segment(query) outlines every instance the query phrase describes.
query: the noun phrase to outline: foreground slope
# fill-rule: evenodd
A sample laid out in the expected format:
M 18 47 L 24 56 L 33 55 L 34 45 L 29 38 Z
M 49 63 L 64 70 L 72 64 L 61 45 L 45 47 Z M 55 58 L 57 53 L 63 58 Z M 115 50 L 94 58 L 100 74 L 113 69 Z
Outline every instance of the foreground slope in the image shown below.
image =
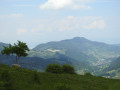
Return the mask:
M 13 67 L 12 68 L 8 66 L 2 65 L 0 63 L 0 90 L 120 90 L 120 80 L 107 79 L 100 77 L 91 76 L 87 75 L 76 75 L 64 74 L 60 74 L 42 73 L 38 72 L 25 69 L 24 69 Z

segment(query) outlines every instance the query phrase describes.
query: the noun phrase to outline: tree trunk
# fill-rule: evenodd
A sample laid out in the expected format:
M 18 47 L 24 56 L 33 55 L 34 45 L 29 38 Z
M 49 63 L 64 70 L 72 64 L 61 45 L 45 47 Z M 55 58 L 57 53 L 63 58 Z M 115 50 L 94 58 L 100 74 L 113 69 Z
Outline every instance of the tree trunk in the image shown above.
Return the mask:
M 18 57 L 16 55 L 16 64 L 18 64 Z

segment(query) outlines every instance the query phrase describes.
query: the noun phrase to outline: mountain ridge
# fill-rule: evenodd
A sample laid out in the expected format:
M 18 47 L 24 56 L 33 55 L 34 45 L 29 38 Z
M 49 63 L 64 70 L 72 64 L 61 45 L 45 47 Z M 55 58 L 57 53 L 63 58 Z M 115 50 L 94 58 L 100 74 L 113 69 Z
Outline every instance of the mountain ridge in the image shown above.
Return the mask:
M 83 52 L 81 53 L 85 54 L 89 52 L 89 54 L 92 53 L 100 52 L 99 55 L 101 52 L 104 53 L 104 52 L 107 53 L 109 52 L 112 56 L 112 53 L 110 52 L 119 53 L 117 56 L 115 53 L 116 57 L 119 56 L 120 47 L 119 47 L 112 45 L 107 44 L 94 41 L 91 41 L 86 39 L 82 37 L 83 38 L 76 37 L 72 39 L 69 39 L 55 42 L 49 42 L 44 44 L 40 44 L 38 45 L 34 48 L 31 50 L 38 51 L 43 51 L 48 49 L 61 50 L 65 53 L 66 49 L 66 48 L 72 51 L 75 51 L 70 49 L 76 49 L 76 52 L 78 48 L 80 52 L 79 53 Z M 97 51 L 94 50 L 96 49 Z M 103 56 L 105 55 L 101 55 Z
M 29 54 L 27 59 L 35 60 L 34 57 L 41 58 L 42 58 L 44 62 L 44 60 L 51 60 L 51 64 L 52 63 L 57 60 L 59 64 L 63 61 L 62 60 L 67 64 L 67 60 L 70 59 L 71 65 L 73 65 L 75 68 L 77 73 L 84 74 L 86 72 L 90 72 L 95 75 L 101 75 L 97 73 L 100 72 L 102 72 L 105 68 L 109 67 L 109 66 L 114 60 L 120 56 L 120 48 L 119 46 L 111 45 L 105 43 L 93 41 L 91 41 L 83 37 L 76 37 L 72 39 L 66 39 L 66 40 L 50 42 L 42 44 L 37 45 L 36 47 L 31 50 L 28 54 Z M 45 63 L 47 63 L 46 61 Z
M 118 46 L 108 44 L 100 42 L 92 41 L 89 40 L 82 37 L 76 37 L 72 39 L 61 40 L 63 41 L 51 42 L 49 42 L 44 44 L 40 44 L 36 46 L 33 50 L 34 51 L 36 51 L 40 53 L 45 52 L 45 53 L 49 52 L 54 53 L 51 51 L 55 51 L 57 52 L 65 55 L 81 62 L 89 63 L 92 66 L 97 69 L 98 69 L 97 73 L 98 72 L 109 66 L 112 61 L 116 58 L 120 56 L 120 47 Z

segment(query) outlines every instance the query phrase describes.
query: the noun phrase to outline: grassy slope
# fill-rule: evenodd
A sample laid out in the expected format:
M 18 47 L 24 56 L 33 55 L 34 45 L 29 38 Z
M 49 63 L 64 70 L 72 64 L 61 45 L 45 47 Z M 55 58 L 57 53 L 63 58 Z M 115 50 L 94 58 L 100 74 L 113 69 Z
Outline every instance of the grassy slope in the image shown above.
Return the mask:
M 78 75 L 60 74 L 42 73 L 25 69 L 20 69 L 13 67 L 12 68 L 8 66 L 0 64 L 0 90 L 120 90 L 120 80 L 107 79 L 100 77 L 91 76 L 85 75 Z M 7 88 L 4 88 L 5 87 Z

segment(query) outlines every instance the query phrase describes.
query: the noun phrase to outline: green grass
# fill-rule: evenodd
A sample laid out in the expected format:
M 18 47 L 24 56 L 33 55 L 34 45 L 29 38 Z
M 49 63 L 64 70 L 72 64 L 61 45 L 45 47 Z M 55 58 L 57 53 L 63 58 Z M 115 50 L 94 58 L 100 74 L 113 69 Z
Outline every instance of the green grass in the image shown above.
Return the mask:
M 10 67 L 5 65 L 1 65 L 0 63 L 0 90 L 120 90 L 120 80 L 108 79 L 102 77 L 98 77 L 89 75 L 79 75 L 63 74 L 59 74 L 43 73 L 30 70 L 13 67 Z

